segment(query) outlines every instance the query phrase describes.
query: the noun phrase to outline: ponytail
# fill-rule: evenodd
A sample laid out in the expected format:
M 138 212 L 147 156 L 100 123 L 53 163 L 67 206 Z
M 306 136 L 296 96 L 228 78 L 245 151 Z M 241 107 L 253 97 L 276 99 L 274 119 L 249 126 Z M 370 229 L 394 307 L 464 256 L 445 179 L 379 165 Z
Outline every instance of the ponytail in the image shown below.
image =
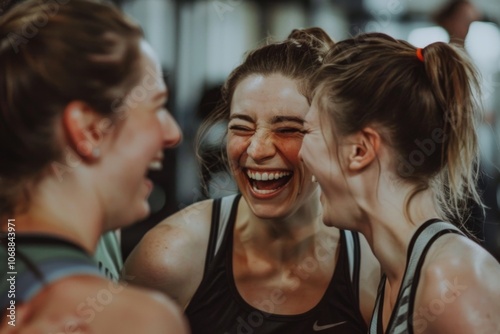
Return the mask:
M 455 216 L 460 214 L 463 206 L 470 198 L 481 205 L 481 200 L 475 185 L 478 177 L 478 160 L 479 156 L 478 141 L 476 133 L 476 124 L 480 108 L 478 98 L 480 94 L 479 83 L 476 71 L 465 53 L 462 49 L 451 44 L 437 42 L 428 46 L 423 50 L 425 69 L 437 103 L 444 114 L 444 124 L 443 129 L 446 140 L 442 156 L 444 168 L 440 176 L 443 189 L 440 201 L 442 206 L 448 214 Z

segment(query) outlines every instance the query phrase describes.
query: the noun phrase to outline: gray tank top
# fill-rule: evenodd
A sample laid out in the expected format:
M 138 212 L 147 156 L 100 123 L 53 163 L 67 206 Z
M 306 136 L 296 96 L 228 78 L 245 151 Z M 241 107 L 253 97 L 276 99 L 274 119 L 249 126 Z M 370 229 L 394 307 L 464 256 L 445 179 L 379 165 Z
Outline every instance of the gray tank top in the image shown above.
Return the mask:
M 427 253 L 432 244 L 442 235 L 450 233 L 463 234 L 459 229 L 450 223 L 443 222 L 437 219 L 433 219 L 428 221 L 419 227 L 413 236 L 409 244 L 406 269 L 395 306 L 393 310 L 385 333 L 396 334 L 413 333 L 412 318 L 415 296 L 419 280 L 421 269 Z M 369 334 L 377 334 L 384 333 L 382 326 L 382 313 L 386 276 L 384 275 L 379 286 L 377 298 L 369 330 Z

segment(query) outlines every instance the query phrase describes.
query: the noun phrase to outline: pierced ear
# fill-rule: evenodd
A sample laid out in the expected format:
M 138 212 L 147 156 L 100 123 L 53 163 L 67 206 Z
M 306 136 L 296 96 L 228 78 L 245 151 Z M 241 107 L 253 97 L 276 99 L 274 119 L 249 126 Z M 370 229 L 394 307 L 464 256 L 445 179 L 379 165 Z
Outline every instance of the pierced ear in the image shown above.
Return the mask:
M 381 139 L 379 133 L 372 128 L 368 127 L 350 137 L 350 142 L 351 142 L 349 155 L 348 160 L 348 165 L 350 170 L 355 171 L 359 171 L 363 169 L 369 165 L 375 160 L 380 147 Z
M 72 101 L 64 108 L 62 119 L 64 129 L 68 139 L 68 143 L 77 154 L 84 159 L 90 161 L 97 159 L 100 155 L 99 145 L 102 138 L 98 131 L 95 130 L 99 129 L 98 123 L 103 118 L 98 114 L 89 106 L 85 103 L 81 101 Z

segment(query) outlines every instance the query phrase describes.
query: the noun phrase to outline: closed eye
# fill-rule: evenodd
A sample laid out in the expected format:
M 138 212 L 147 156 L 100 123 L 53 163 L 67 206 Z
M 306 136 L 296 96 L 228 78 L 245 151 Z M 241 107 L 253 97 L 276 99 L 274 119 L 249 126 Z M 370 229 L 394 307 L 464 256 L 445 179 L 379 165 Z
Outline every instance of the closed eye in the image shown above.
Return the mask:
M 245 126 L 239 125 L 231 125 L 230 127 L 229 125 L 229 130 L 233 131 L 234 132 L 250 132 L 254 131 L 253 129 Z
M 302 128 L 286 127 L 282 127 L 284 128 L 279 128 L 274 131 L 281 134 L 296 134 L 301 133 L 299 134 L 304 134 L 304 130 Z

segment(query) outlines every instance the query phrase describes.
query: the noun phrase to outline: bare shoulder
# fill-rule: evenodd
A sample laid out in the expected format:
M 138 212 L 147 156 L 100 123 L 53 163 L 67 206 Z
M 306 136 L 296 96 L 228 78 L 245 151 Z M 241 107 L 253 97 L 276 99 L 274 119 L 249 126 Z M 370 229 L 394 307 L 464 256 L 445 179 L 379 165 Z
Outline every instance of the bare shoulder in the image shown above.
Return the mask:
M 135 248 L 125 262 L 124 275 L 126 280 L 137 285 L 160 290 L 176 300 L 183 306 L 189 301 L 201 281 L 204 267 L 206 252 L 210 230 L 212 206 L 212 200 L 207 200 L 192 205 L 167 218 L 147 233 Z
M 115 283 L 99 277 L 89 276 L 72 276 L 53 283 L 46 287 L 27 304 L 22 307 L 24 313 L 18 328 L 22 328 L 27 333 L 79 332 L 84 333 L 136 333 L 140 332 L 155 333 L 187 333 L 186 322 L 179 308 L 171 301 L 162 295 L 131 287 L 126 284 Z
M 498 316 L 500 312 L 500 264 L 484 249 L 472 241 L 464 237 L 456 235 L 447 235 L 438 239 L 431 248 L 422 268 L 415 301 L 413 324 L 416 332 L 435 333 L 500 333 L 500 320 Z
M 367 324 L 368 324 L 371 318 L 376 299 L 378 286 L 381 276 L 381 270 L 380 265 L 373 253 L 366 239 L 363 234 L 359 233 L 360 245 L 360 255 L 361 259 L 360 268 L 360 285 L 359 289 L 360 293 L 360 310 Z

